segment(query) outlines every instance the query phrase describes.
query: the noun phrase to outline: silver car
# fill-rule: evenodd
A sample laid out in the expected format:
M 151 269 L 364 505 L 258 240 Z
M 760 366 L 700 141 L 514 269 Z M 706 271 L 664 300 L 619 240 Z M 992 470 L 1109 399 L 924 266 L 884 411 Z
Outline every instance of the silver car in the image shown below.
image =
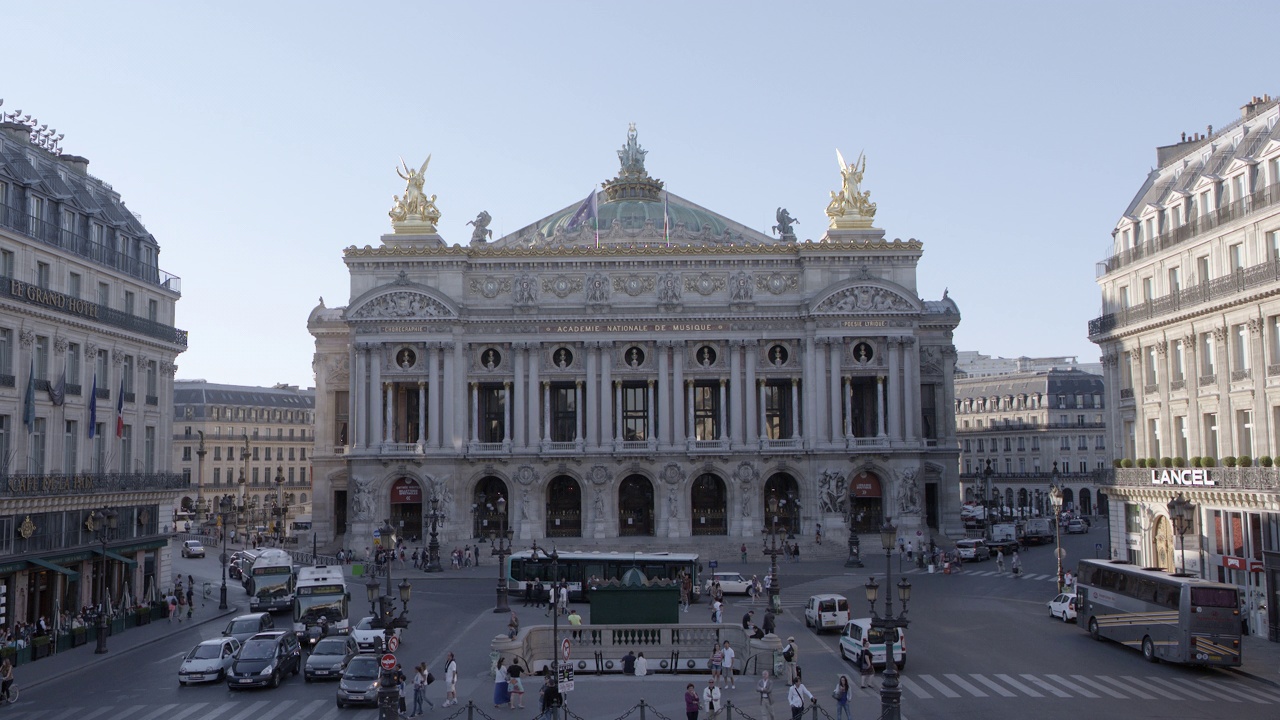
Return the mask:
M 360 652 L 354 639 L 348 635 L 336 635 L 323 638 L 318 641 L 308 657 L 304 669 L 304 681 L 309 682 L 320 679 L 337 679 L 342 676 L 350 660 Z
M 240 642 L 230 636 L 203 641 L 193 648 L 183 660 L 178 673 L 180 685 L 202 682 L 218 682 L 223 680 L 240 646 Z
M 371 655 L 358 655 L 349 662 L 341 678 L 337 692 L 336 703 L 338 708 L 343 708 L 350 704 L 376 706 L 379 686 L 380 670 L 378 657 Z

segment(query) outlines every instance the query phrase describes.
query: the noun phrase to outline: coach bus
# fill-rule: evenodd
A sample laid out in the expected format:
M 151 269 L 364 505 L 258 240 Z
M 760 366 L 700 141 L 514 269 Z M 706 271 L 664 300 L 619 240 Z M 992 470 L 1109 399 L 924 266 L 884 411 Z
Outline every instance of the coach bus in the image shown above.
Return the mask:
M 677 580 L 683 572 L 691 577 L 695 599 L 700 590 L 699 575 L 701 568 L 698 554 L 664 552 L 640 553 L 559 551 L 554 576 L 552 570 L 552 562 L 547 553 L 540 549 L 515 552 L 505 560 L 509 591 L 514 596 L 524 595 L 526 585 L 541 580 L 547 587 L 554 581 L 567 581 L 571 599 L 582 600 L 586 598 L 583 591 L 584 583 L 594 579 L 605 581 L 621 578 L 626 571 L 637 567 L 649 580 L 662 579 Z
M 265 549 L 259 551 L 257 558 L 253 561 L 246 588 L 250 594 L 250 609 L 255 612 L 263 611 L 278 612 L 292 609 L 294 597 L 294 570 L 291 556 L 285 551 L 277 549 Z
M 309 627 L 318 625 L 321 617 L 325 618 L 330 630 L 344 634 L 349 631 L 348 615 L 350 598 L 341 565 L 303 567 L 298 569 L 293 608 L 294 630 L 303 637 Z
M 1080 562 L 1077 577 L 1077 621 L 1096 640 L 1109 639 L 1139 650 L 1150 663 L 1160 660 L 1193 665 L 1229 667 L 1241 665 L 1241 624 L 1237 586 L 1169 573 L 1160 568 L 1139 568 L 1126 562 L 1087 559 Z

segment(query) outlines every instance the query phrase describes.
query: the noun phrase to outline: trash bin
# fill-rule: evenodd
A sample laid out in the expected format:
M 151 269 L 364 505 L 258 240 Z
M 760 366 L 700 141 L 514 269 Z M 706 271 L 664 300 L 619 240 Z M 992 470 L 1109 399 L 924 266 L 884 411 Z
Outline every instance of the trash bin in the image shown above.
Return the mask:
M 928 566 L 928 573 L 930 574 L 934 574 L 935 572 L 935 564 L 931 563 Z

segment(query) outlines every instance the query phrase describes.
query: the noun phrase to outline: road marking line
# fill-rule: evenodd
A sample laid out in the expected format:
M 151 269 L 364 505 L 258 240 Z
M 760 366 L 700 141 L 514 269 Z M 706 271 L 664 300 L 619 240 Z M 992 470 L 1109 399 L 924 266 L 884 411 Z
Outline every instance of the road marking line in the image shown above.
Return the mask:
M 1115 698 L 1122 699 L 1128 699 L 1127 696 L 1109 688 L 1096 681 L 1081 675 L 1070 676 L 1079 682 L 1086 684 L 1095 689 L 1105 693 Z
M 930 699 L 933 697 L 930 694 L 910 679 L 905 677 L 901 677 L 900 682 L 901 686 L 906 688 L 921 699 Z
M 931 675 L 926 674 L 916 676 L 935 688 L 939 693 L 948 698 L 959 698 L 960 695 L 938 680 Z
M 948 674 L 943 676 L 975 697 L 988 697 L 988 695 L 969 683 L 959 675 L 953 674 Z
M 99 715 L 109 711 L 111 707 L 107 706 L 105 707 L 101 707 L 86 714 L 80 716 L 78 720 L 91 720 Z
M 60 713 L 62 714 L 55 715 L 47 720 L 61 720 L 64 718 L 74 714 L 82 708 L 71 708 Z
M 161 658 L 152 662 L 154 664 L 165 664 L 170 663 L 174 660 L 185 658 L 189 651 L 183 652 Z
M 1224 692 L 1236 694 L 1256 703 L 1263 704 L 1271 704 L 1275 699 L 1265 697 L 1258 691 L 1251 689 L 1247 689 L 1237 683 L 1231 682 L 1205 679 L 1200 682 L 1210 685 Z
M 1216 697 L 1231 702 L 1240 702 L 1240 699 L 1224 692 L 1210 688 L 1201 685 L 1201 686 L 1194 688 L 1212 697 Z M 1191 692 L 1191 690 L 1184 689 L 1192 686 L 1188 685 L 1182 685 L 1160 678 L 1149 676 L 1148 679 L 1163 686 L 1176 690 L 1184 692 Z
M 1070 694 L 1055 687 L 1035 675 L 1029 674 L 1022 674 L 1021 676 L 1030 682 L 1035 684 L 1044 690 L 1062 698 L 1066 698 L 1071 697 Z
M 136 705 L 130 707 L 122 713 L 119 714 L 113 717 L 112 720 L 122 720 L 125 718 L 131 718 L 147 706 Z
M 1048 673 L 1045 677 L 1055 682 L 1088 698 L 1097 699 L 1101 697 L 1060 676 Z
M 291 705 L 293 704 L 293 701 L 284 701 L 271 711 L 257 717 L 255 720 L 270 720 L 280 714 Z M 306 717 L 306 714 L 299 713 L 294 717 Z
M 258 712 L 264 707 L 270 704 L 270 701 L 264 701 L 255 701 L 245 710 L 231 718 L 231 720 L 244 720 L 249 717 L 252 716 L 256 717 Z
M 1149 700 L 1153 700 L 1157 699 L 1156 697 L 1134 688 L 1127 684 L 1123 683 L 1116 679 L 1105 676 L 1099 676 L 1098 679 L 1103 682 L 1109 683 L 1118 687 L 1135 696 L 1140 699 Z
M 195 703 L 189 706 L 185 709 L 167 718 L 167 720 L 180 720 L 202 708 L 209 703 L 201 702 L 199 703 Z
M 331 701 L 325 700 L 315 700 L 310 703 L 297 714 L 296 717 L 301 718 L 308 718 L 312 717 L 319 712 L 320 708 L 331 703 Z
M 1021 683 L 1007 674 L 996 674 L 995 676 L 1009 685 L 1031 697 L 1044 697 L 1041 694 Z
M 338 717 L 340 713 L 347 712 L 335 707 L 331 707 L 324 715 L 317 718 L 313 718 L 313 720 L 334 720 Z
M 151 720 L 179 706 L 179 704 L 166 704 L 148 714 L 141 716 L 135 720 Z
M 1166 699 L 1179 700 L 1185 699 L 1181 695 L 1172 693 L 1165 689 L 1157 686 L 1133 676 L 1122 676 L 1122 679 L 1142 687 L 1166 698 Z M 1199 694 L 1187 692 L 1186 693 L 1191 699 L 1208 702 L 1209 698 Z
M 997 693 L 1004 697 L 1016 697 L 1016 694 L 1012 692 L 1000 685 L 980 674 L 970 674 L 974 679 L 983 684 Z
M 238 707 L 239 703 L 231 701 L 222 704 L 213 706 L 210 712 L 200 716 L 197 720 L 212 720 L 223 713 Z
M 1274 702 L 1280 702 L 1280 694 L 1263 688 L 1249 686 L 1247 691 L 1255 695 L 1265 698 Z M 1236 687 L 1245 688 L 1244 682 L 1228 680 L 1215 680 L 1219 685 L 1234 688 Z

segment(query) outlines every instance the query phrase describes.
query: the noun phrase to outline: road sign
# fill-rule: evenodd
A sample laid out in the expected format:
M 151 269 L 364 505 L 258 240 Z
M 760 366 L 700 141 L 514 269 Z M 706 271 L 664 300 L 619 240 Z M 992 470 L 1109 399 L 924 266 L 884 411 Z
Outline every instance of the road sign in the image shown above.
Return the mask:
M 390 671 L 390 670 L 394 670 L 397 664 L 397 660 L 395 655 L 391 653 L 386 653 L 381 656 L 380 661 L 380 665 L 382 669 Z
M 708 568 L 715 570 L 714 569 L 718 568 L 718 561 L 716 560 L 712 560 L 708 561 Z
M 392 635 L 387 643 L 388 647 L 388 650 L 392 653 L 396 652 L 400 643 L 398 636 Z
M 571 644 L 569 639 L 565 638 L 562 642 L 562 656 L 564 661 L 569 661 L 571 656 Z
M 557 687 L 561 693 L 569 692 L 574 690 L 574 669 L 570 666 L 565 665 L 558 668 Z

